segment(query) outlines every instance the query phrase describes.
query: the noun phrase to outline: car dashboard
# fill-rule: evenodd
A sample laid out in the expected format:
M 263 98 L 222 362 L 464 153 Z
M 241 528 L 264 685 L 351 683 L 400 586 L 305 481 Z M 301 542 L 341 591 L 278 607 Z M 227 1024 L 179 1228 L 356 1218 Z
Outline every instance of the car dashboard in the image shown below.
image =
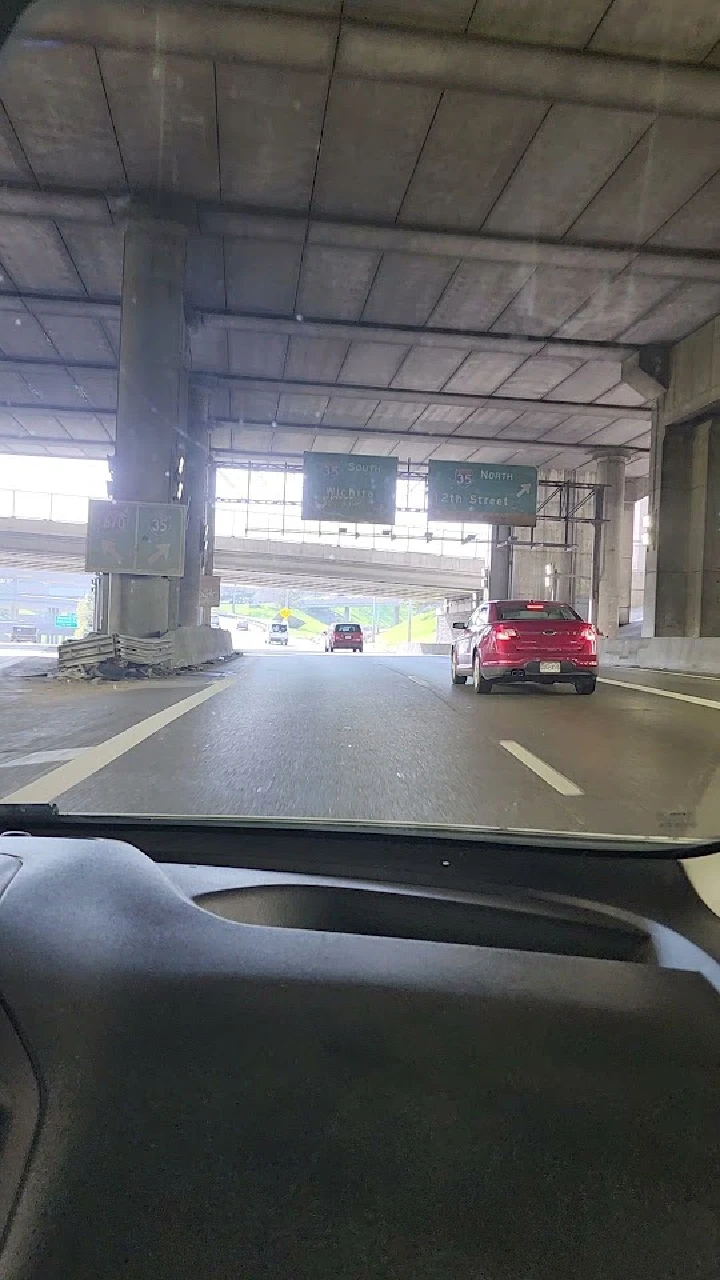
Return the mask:
M 322 848 L 310 873 L 291 870 L 294 833 L 225 832 L 216 849 L 207 830 L 189 844 L 171 831 L 125 825 L 120 834 L 4 835 L 0 842 L 0 1280 L 234 1280 L 238 1277 L 520 1280 L 717 1275 L 720 1172 L 716 1134 L 720 1020 L 720 923 L 702 906 L 674 860 L 629 860 L 435 846 L 436 873 L 404 836 L 394 878 L 360 874 L 383 860 L 383 837 L 365 839 L 362 859 L 349 834 L 301 838 Z

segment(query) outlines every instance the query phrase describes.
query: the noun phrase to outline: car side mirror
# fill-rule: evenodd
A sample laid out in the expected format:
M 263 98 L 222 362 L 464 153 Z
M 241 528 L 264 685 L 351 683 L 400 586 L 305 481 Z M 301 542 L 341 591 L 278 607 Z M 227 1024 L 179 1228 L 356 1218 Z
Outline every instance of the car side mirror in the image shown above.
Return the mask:
M 467 622 L 459 621 L 455 621 L 452 625 L 452 630 L 458 630 L 462 631 L 467 630 Z

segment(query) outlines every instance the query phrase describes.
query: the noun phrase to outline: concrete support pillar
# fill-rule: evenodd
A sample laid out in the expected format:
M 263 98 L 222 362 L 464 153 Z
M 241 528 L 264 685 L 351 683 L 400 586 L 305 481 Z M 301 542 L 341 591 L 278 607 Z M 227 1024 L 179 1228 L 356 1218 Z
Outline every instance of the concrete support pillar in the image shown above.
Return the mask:
M 108 630 L 109 584 L 109 574 L 97 574 L 94 581 L 93 602 L 93 620 L 92 625 L 94 631 L 107 634 Z
M 216 500 L 216 488 L 217 472 L 216 465 L 209 460 L 206 469 L 206 524 L 203 569 L 204 576 L 213 576 L 214 570 Z M 212 617 L 211 606 L 205 604 L 201 609 L 201 623 L 210 626 Z
M 493 530 L 490 559 L 489 584 L 489 599 L 494 600 L 510 599 L 512 588 L 512 547 L 510 540 L 512 529 L 507 526 L 495 526 Z
M 649 638 L 656 634 L 657 582 L 657 543 L 663 448 L 664 442 L 664 428 L 660 421 L 659 409 L 657 405 L 653 411 L 649 465 L 648 488 L 648 544 L 646 549 L 643 600 L 643 618 L 641 631 L 642 637 Z
M 188 227 L 145 206 L 132 210 L 125 229 L 116 443 L 113 477 L 113 495 L 117 500 L 164 503 L 176 501 L 179 463 L 185 454 L 188 384 L 183 295 Z M 113 575 L 110 586 L 109 629 L 140 636 L 163 632 L 177 623 L 178 583 L 167 579 Z
M 631 501 L 625 501 L 623 507 L 621 529 L 620 564 L 619 599 L 619 627 L 627 626 L 630 621 L 632 602 L 633 556 L 633 542 L 635 511 L 635 503 Z
M 209 451 L 208 428 L 208 393 L 201 388 L 191 387 L 188 400 L 188 421 L 183 482 L 183 500 L 188 509 L 186 528 L 184 577 L 179 581 L 179 601 L 178 622 L 180 626 L 197 626 L 200 618 L 200 581 L 204 568 L 207 523 L 206 516 Z
M 657 472 L 651 510 L 651 540 L 646 562 L 645 630 L 648 635 L 665 636 L 710 637 L 720 636 L 720 418 L 709 418 L 703 422 L 658 428 L 656 446 Z
M 621 561 L 624 511 L 625 459 L 621 454 L 603 457 L 598 466 L 598 483 L 603 484 L 603 522 L 600 543 L 600 562 L 598 584 L 596 625 L 603 635 L 611 638 L 617 635 L 620 621 L 621 597 Z

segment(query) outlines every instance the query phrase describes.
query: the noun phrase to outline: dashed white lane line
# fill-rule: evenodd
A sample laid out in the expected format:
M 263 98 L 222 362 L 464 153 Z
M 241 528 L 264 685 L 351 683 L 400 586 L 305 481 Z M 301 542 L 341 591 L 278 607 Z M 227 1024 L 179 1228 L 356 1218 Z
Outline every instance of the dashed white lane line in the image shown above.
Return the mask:
M 415 676 L 409 675 L 403 671 L 402 673 L 408 680 L 416 685 L 434 692 L 434 688 L 431 683 Z
M 237 681 L 230 679 L 210 685 L 173 705 L 142 720 L 107 740 L 85 750 L 82 754 L 2 798 L 3 803 L 50 803 L 136 746 L 223 690 L 231 687 Z
M 551 787 L 562 795 L 568 797 L 578 797 L 584 794 L 581 788 L 517 742 L 512 740 L 500 740 L 500 746 L 543 780 Z
M 689 703 L 695 705 L 702 706 L 720 711 L 720 701 L 658 688 L 643 685 L 632 682 L 627 682 L 604 677 L 598 677 L 598 682 L 607 685 Z

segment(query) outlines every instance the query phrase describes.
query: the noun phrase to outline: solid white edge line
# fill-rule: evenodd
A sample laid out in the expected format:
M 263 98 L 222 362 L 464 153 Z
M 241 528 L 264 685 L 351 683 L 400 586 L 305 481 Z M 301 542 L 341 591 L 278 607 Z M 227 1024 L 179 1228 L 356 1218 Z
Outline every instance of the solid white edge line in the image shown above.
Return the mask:
M 0 799 L 0 803 L 20 804 L 31 803 L 50 803 L 165 727 L 225 689 L 230 688 L 235 681 L 230 679 L 211 685 L 138 722 L 114 736 L 92 747 L 86 748 L 82 755 L 55 769 Z
M 513 740 L 500 740 L 500 746 L 538 776 L 557 792 L 568 797 L 578 797 L 584 794 L 581 788 L 517 742 Z
M 633 682 L 626 682 L 604 677 L 598 677 L 598 682 L 604 684 L 624 689 L 663 697 L 713 709 L 720 710 L 720 700 L 713 700 L 694 695 L 685 694 L 674 691 L 666 690 L 638 684 Z

